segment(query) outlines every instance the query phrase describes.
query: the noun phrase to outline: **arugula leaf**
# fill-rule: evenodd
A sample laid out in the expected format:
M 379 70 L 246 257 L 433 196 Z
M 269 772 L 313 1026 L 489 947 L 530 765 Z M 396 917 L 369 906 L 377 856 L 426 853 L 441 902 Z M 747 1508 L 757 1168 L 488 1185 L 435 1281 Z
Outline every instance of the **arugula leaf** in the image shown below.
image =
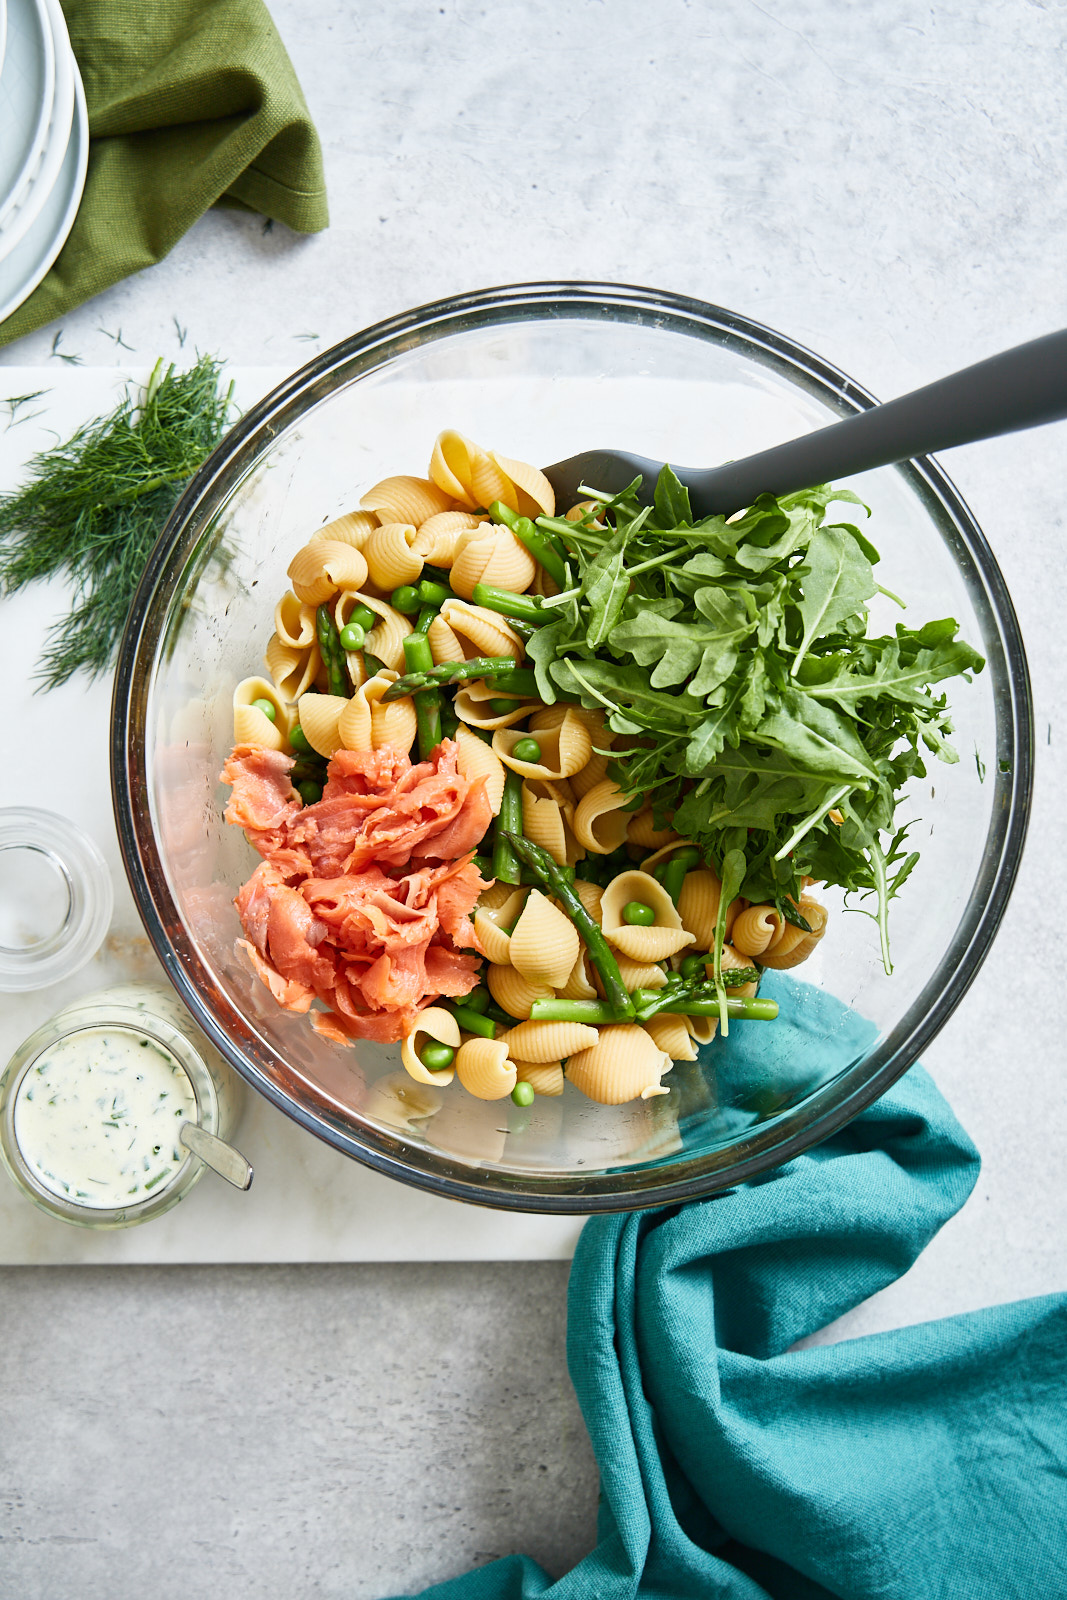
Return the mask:
M 538 694 L 545 704 L 555 704 L 556 692 L 550 673 L 558 653 L 567 641 L 571 629 L 568 621 L 564 616 L 557 620 L 537 628 L 526 643 L 525 649 L 527 657 L 533 662 Z
M 693 520 L 688 489 L 682 485 L 669 464 L 665 464 L 659 473 L 654 496 L 654 514 L 661 528 L 667 530 L 676 528 L 681 525 L 691 525 Z
M 800 682 L 801 691 L 816 700 L 831 700 L 854 717 L 858 715 L 860 703 L 866 699 L 881 696 L 914 706 L 929 706 L 928 686 L 945 678 L 973 671 L 982 671 L 984 659 L 962 640 L 928 649 L 921 649 L 907 660 L 903 660 L 899 642 L 892 643 L 879 655 L 873 668 L 867 671 L 852 669 L 847 657 L 839 656 L 833 658 L 837 668 L 832 675 L 811 683 Z
M 787 689 L 779 698 L 778 709 L 766 716 L 750 736 L 754 741 L 770 745 L 789 754 L 803 770 L 839 782 L 848 779 L 855 781 L 876 781 L 878 773 L 852 725 L 830 707 L 808 699 L 802 692 Z
M 595 659 L 588 660 L 569 657 L 553 662 L 551 671 L 556 684 L 566 692 L 580 696 L 582 703 L 591 709 L 596 707 L 625 710 L 644 726 L 665 731 L 688 730 L 698 719 L 703 709 L 701 703 L 687 695 L 657 693 L 650 685 L 648 674 L 635 667 L 625 667 Z
M 594 651 L 607 641 L 620 618 L 630 587 L 630 580 L 625 567 L 625 553 L 633 524 L 623 526 L 608 540 L 588 566 L 583 577 L 582 588 L 589 610 L 585 641 L 589 649 Z
M 846 527 L 823 527 L 810 542 L 805 563 L 807 570 L 803 579 L 803 596 L 799 604 L 804 630 L 799 649 L 791 669 L 794 678 L 814 639 L 832 631 L 834 627 L 853 616 L 877 590 L 870 563 Z
M 705 622 L 682 623 L 669 620 L 645 609 L 619 625 L 612 638 L 612 648 L 629 653 L 643 667 L 653 666 L 650 682 L 657 689 L 689 681 L 690 693 L 701 697 L 722 683 L 733 673 L 740 644 L 754 628 L 743 603 L 723 590 L 702 589 L 699 593 L 707 597 L 702 612 Z

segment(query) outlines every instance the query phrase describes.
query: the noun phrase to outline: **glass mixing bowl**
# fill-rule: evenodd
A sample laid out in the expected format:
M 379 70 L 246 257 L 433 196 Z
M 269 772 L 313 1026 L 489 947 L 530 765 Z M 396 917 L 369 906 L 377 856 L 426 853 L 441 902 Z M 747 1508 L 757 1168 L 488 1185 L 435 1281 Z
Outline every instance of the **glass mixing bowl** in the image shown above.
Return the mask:
M 666 1077 L 671 1095 L 620 1107 L 595 1106 L 574 1089 L 526 1108 L 417 1084 L 402 1072 L 397 1046 L 338 1047 L 316 1037 L 305 1019 L 281 1011 L 235 953 L 234 894 L 259 860 L 238 829 L 225 826 L 219 773 L 232 743 L 232 686 L 259 667 L 290 557 L 319 524 L 357 505 L 360 494 L 385 474 L 425 471 L 435 434 L 449 426 L 506 455 L 545 464 L 605 444 L 691 465 L 740 457 L 873 404 L 850 379 L 785 337 L 719 308 L 665 293 L 608 284 L 533 284 L 490 290 L 426 306 L 357 334 L 307 365 L 242 418 L 189 485 L 155 549 L 133 607 L 117 670 L 112 758 L 114 801 L 126 868 L 148 933 L 173 983 L 205 1033 L 246 1080 L 308 1131 L 381 1172 L 446 1196 L 504 1208 L 579 1213 L 660 1205 L 705 1194 L 757 1174 L 823 1139 L 887 1089 L 942 1026 L 974 977 L 1003 912 L 1022 850 L 1030 797 L 1032 722 L 1025 654 L 1008 593 L 985 539 L 944 473 L 925 459 L 851 480 L 873 513 L 867 530 L 882 552 L 880 583 L 907 598 L 916 621 L 953 615 L 988 663 L 973 683 L 950 681 L 959 764 L 931 766 L 902 809 L 922 858 L 890 914 L 895 973 L 883 972 L 874 921 L 839 909 L 834 891 L 829 929 L 815 956 L 794 974 L 769 974 L 766 988 L 783 1002 L 779 1023 L 741 1024 Z M 873 626 L 889 632 L 900 612 L 878 596 Z

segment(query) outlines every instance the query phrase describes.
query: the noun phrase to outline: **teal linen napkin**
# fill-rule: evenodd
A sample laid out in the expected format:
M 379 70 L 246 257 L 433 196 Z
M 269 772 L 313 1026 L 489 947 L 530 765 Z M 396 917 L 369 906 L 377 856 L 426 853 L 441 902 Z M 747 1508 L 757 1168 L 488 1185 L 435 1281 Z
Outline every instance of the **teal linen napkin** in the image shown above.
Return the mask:
M 789 1349 L 903 1274 L 970 1193 L 978 1175 L 978 1154 L 923 1068 L 916 1066 L 874 1106 L 827 1142 L 761 1179 L 707 1201 L 655 1212 L 594 1218 L 584 1228 L 571 1272 L 568 1316 L 568 1362 L 602 1475 L 597 1549 L 556 1583 L 527 1557 L 512 1556 L 425 1592 L 439 1600 L 803 1600 L 1050 1600 L 1067 1595 L 1067 1295 L 1050 1296 L 803 1351 Z M 840 1035 L 843 1010 L 795 985 L 810 1032 L 813 1004 L 826 1006 L 824 1022 Z

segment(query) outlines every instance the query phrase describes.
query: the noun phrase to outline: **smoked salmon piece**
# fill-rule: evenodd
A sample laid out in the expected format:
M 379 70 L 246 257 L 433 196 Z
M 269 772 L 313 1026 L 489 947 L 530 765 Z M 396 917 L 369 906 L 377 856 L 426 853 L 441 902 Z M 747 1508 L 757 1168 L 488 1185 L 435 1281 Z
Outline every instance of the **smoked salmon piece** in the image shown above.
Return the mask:
M 248 941 L 239 942 L 280 1005 L 306 1012 L 316 999 L 330 1009 L 312 1013 L 315 1030 L 341 1043 L 362 1037 L 394 1042 L 409 1033 L 420 1009 L 438 995 L 463 996 L 478 983 L 479 954 L 469 914 L 487 886 L 470 857 L 493 820 L 483 782 L 470 783 L 458 772 L 456 743 L 445 739 L 429 759 L 413 765 L 405 752 L 391 747 L 369 752 L 338 751 L 329 764 L 322 800 L 303 806 L 289 779 L 292 759 L 280 753 L 241 745 L 234 750 L 221 776 L 233 789 L 225 818 L 242 827 L 264 859 L 234 901 Z

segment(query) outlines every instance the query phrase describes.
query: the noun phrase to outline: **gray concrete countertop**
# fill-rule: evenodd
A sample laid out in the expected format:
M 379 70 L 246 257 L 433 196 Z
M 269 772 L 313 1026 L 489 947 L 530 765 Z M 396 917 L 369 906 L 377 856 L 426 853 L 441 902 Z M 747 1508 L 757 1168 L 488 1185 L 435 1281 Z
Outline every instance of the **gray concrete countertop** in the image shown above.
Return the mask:
M 839 7 L 822 0 L 663 0 L 653 9 L 641 0 L 399 0 L 387 7 L 279 0 L 273 7 L 324 142 L 333 226 L 310 240 L 233 212 L 205 216 L 166 261 L 64 319 L 62 348 L 100 366 L 123 356 L 113 333 L 146 357 L 178 355 L 176 318 L 194 344 L 246 365 L 298 364 L 361 326 L 442 294 L 531 278 L 608 278 L 692 293 L 763 321 L 817 350 L 879 395 L 891 395 L 1066 322 L 1062 88 L 1067 21 L 1063 0 Z M 596 1471 L 563 1363 L 565 1267 L 551 1264 L 8 1270 L 0 1275 L 0 1600 L 155 1600 L 227 1592 L 248 1600 L 374 1597 L 414 1589 L 516 1548 L 562 1573 L 594 1542 Z M 1058 928 L 1066 890 L 1062 695 L 1067 637 L 1050 577 L 1063 569 L 1062 437 L 1046 431 L 948 453 L 944 462 L 990 538 L 1011 588 L 1031 654 L 1038 724 L 1037 793 L 1020 884 L 989 964 L 926 1059 L 986 1160 L 976 1194 L 906 1278 L 823 1336 L 839 1337 L 1062 1288 L 1067 1199 Z M 47 363 L 55 328 L 0 354 L 0 366 Z M 1010 956 L 1011 986 L 996 980 Z

